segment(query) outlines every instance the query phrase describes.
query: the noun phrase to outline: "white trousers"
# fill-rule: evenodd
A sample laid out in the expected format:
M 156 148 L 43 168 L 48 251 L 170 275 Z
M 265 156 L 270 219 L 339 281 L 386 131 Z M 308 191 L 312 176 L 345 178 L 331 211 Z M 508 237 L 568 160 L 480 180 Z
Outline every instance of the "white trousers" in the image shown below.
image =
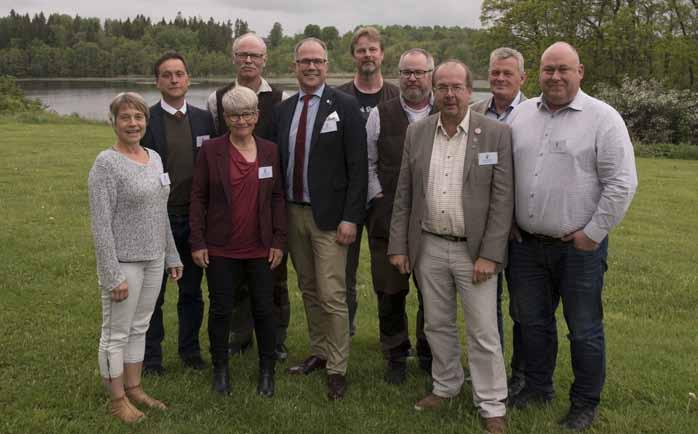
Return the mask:
M 461 353 L 457 323 L 457 295 L 461 298 L 467 332 L 468 361 L 472 383 L 473 401 L 481 416 L 486 418 L 506 415 L 507 383 L 506 374 L 499 336 L 496 312 L 496 276 L 478 284 L 472 282 L 473 263 L 467 251 L 467 243 L 450 241 L 423 232 L 422 249 L 416 265 L 415 273 L 423 296 L 425 317 L 425 333 L 433 355 L 432 369 L 433 393 L 438 396 L 448 398 L 458 395 L 464 382 L 464 374 L 460 358 Z
M 120 269 L 126 277 L 128 285 L 128 296 L 124 301 L 117 302 L 111 301 L 111 290 L 102 290 L 101 296 L 103 317 L 98 356 L 101 377 L 106 378 L 120 377 L 123 373 L 124 364 L 142 362 L 144 358 L 145 346 L 145 337 L 158 295 L 162 281 L 164 262 L 164 257 L 151 261 L 119 263 Z

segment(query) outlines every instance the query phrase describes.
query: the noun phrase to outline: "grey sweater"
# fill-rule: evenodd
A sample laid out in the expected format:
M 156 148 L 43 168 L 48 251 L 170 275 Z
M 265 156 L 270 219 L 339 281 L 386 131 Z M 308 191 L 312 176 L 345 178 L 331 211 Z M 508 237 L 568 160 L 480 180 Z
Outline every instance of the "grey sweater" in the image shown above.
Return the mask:
M 106 290 L 112 290 L 125 280 L 125 275 L 120 271 L 119 262 L 133 262 L 154 260 L 165 254 L 165 268 L 182 266 L 173 238 L 167 213 L 167 203 L 170 190 L 169 185 L 163 185 L 161 178 L 164 169 L 158 153 L 146 148 L 149 156 L 148 164 L 141 164 L 112 149 L 103 150 L 97 157 L 89 173 L 88 186 L 92 230 L 94 239 L 99 287 Z

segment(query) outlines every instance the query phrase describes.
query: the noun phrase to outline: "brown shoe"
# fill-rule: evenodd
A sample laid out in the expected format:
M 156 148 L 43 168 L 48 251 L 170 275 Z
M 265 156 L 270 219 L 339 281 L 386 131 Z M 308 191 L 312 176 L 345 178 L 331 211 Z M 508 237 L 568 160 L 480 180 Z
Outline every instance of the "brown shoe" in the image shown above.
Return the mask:
M 307 375 L 317 370 L 325 369 L 326 365 L 326 360 L 319 357 L 313 355 L 309 357 L 299 364 L 288 368 L 287 371 L 290 374 L 300 374 Z
M 130 403 L 126 395 L 124 395 L 119 398 L 111 400 L 110 405 L 110 414 L 125 423 L 133 423 L 138 422 L 145 418 L 145 415 Z
M 449 398 L 444 398 L 431 393 L 424 398 L 420 400 L 415 404 L 414 409 L 418 411 L 427 410 L 432 410 L 440 408 L 443 404 L 445 402 L 449 400 Z
M 143 391 L 142 387 L 139 383 L 138 385 L 127 387 L 125 389 L 126 394 L 130 400 L 136 403 L 146 405 L 147 407 L 160 409 L 161 410 L 166 410 L 167 406 L 163 402 L 153 398 L 148 395 Z
M 506 430 L 506 421 L 505 417 L 501 416 L 499 417 L 481 418 L 483 428 L 487 433 L 492 434 L 505 434 Z
M 327 395 L 330 400 L 342 400 L 346 392 L 347 387 L 346 376 L 339 374 L 328 374 L 327 381 L 328 391 Z

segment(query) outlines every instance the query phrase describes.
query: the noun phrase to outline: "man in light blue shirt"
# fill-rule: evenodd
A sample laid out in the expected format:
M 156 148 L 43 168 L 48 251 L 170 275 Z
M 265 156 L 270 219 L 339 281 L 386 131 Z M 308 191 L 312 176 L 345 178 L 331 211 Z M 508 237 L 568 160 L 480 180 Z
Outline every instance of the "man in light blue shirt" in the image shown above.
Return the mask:
M 638 186 L 633 150 L 626 126 L 618 112 L 604 102 L 589 96 L 580 89 L 584 68 L 575 49 L 567 43 L 557 42 L 546 49 L 541 58 L 539 78 L 542 96 L 522 102 L 511 115 L 515 175 L 515 219 L 518 226 L 517 241 L 509 244 L 509 282 L 512 299 L 519 316 L 524 344 L 525 387 L 508 401 L 513 408 L 525 408 L 532 404 L 550 402 L 554 395 L 552 378 L 557 356 L 557 335 L 548 331 L 555 330 L 555 311 L 561 299 L 569 334 L 574 381 L 570 391 L 570 410 L 559 424 L 575 432 L 588 428 L 596 417 L 605 378 L 605 344 L 602 301 L 603 276 L 607 268 L 608 232 L 622 220 Z

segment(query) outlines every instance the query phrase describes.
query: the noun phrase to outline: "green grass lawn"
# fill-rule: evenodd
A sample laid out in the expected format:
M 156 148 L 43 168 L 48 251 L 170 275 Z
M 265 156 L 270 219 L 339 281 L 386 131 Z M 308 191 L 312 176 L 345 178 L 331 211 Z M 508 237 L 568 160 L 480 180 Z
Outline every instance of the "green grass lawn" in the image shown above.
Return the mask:
M 210 369 L 198 374 L 183 370 L 176 353 L 176 291 L 170 289 L 165 307 L 167 337 L 164 344 L 167 377 L 144 379 L 145 389 L 170 404 L 168 412 L 147 411 L 148 419 L 135 427 L 120 424 L 108 416 L 105 394 L 98 378 L 97 353 L 101 316 L 87 203 L 86 175 L 97 153 L 114 142 L 112 130 L 105 125 L 74 123 L 21 124 L 0 121 L 0 433 L 428 433 L 480 433 L 468 383 L 450 407 L 433 413 L 415 413 L 412 404 L 426 393 L 426 381 L 414 362 L 410 362 L 408 383 L 398 387 L 382 383 L 383 362 L 379 351 L 375 299 L 370 282 L 368 250 L 364 245 L 359 278 L 360 300 L 357 335 L 353 338 L 346 400 L 335 403 L 326 401 L 323 375 L 315 374 L 302 378 L 286 376 L 283 364 L 277 372 L 277 392 L 272 400 L 255 395 L 257 362 L 254 353 L 231 359 L 234 394 L 230 399 L 213 396 L 210 391 Z M 698 401 L 687 410 L 688 392 L 698 392 L 698 234 L 698 161 L 639 159 L 640 189 L 624 222 L 612 233 L 605 293 L 608 370 L 599 419 L 591 433 L 698 433 Z M 564 321 L 560 323 L 560 349 L 556 374 L 557 397 L 551 407 L 509 413 L 510 433 L 560 433 L 555 421 L 566 412 L 571 373 Z M 293 310 L 288 342 L 291 363 L 307 355 L 307 333 L 300 295 L 293 274 L 289 282 Z M 411 293 L 410 308 L 413 312 L 417 299 Z M 200 340 L 207 349 L 205 326 Z M 510 354 L 510 333 L 506 352 Z

